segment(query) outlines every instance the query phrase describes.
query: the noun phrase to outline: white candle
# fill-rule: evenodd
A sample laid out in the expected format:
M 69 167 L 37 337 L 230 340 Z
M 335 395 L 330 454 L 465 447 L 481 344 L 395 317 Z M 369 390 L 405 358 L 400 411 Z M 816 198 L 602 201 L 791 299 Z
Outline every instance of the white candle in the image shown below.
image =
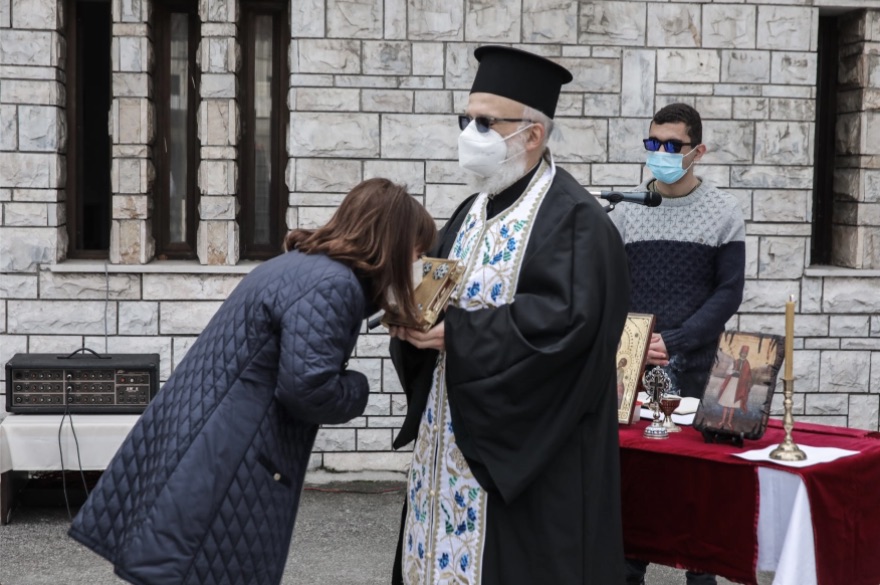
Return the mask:
M 794 330 L 794 297 L 792 294 L 789 300 L 786 304 L 785 333 L 785 350 L 784 359 L 785 363 L 784 378 L 789 380 L 793 379 L 792 370 L 793 372 L 793 352 Z

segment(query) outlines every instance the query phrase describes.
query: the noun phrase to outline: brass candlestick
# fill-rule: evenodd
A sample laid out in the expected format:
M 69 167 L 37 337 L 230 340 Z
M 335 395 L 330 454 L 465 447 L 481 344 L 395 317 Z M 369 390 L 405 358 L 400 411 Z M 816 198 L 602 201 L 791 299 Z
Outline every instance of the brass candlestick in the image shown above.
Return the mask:
M 783 442 L 769 454 L 770 458 L 781 461 L 801 461 L 807 459 L 806 453 L 802 451 L 792 439 L 792 431 L 794 424 L 792 412 L 792 406 L 793 402 L 792 397 L 794 380 L 790 378 L 783 378 L 784 394 L 784 408 L 783 427 L 785 431 L 785 436 Z

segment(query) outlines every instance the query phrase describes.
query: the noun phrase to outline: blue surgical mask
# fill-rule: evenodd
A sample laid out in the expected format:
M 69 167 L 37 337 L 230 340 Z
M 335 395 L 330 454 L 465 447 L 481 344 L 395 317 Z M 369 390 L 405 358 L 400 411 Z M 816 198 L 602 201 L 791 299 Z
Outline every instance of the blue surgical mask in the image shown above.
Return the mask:
M 649 152 L 646 161 L 646 165 L 657 180 L 665 184 L 674 184 L 682 178 L 693 163 L 693 159 L 688 167 L 683 167 L 683 163 L 684 157 L 696 152 L 695 148 L 685 156 L 679 153 L 670 153 L 659 151 Z

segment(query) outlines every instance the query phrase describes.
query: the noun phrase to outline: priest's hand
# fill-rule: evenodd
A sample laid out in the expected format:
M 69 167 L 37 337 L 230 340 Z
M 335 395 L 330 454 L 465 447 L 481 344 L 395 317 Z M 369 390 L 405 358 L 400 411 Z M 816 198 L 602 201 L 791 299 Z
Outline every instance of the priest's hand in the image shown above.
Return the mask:
M 661 334 L 657 333 L 652 334 L 647 354 L 647 363 L 652 365 L 665 366 L 669 364 L 669 359 L 667 350 Z
M 428 331 L 424 332 L 414 329 L 402 327 L 391 327 L 389 330 L 390 335 L 407 342 L 420 349 L 435 349 L 441 351 L 445 350 L 445 327 L 442 321 Z

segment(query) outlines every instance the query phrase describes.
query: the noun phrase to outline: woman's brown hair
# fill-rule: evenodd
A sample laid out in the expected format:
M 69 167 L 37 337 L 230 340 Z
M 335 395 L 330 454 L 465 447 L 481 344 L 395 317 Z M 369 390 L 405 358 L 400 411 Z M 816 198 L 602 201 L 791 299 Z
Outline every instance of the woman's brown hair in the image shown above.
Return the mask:
M 287 234 L 284 244 L 286 250 L 296 249 L 307 254 L 322 253 L 351 267 L 359 276 L 367 278 L 372 284 L 371 301 L 382 309 L 389 309 L 386 293 L 390 290 L 397 304 L 397 311 L 413 317 L 418 314 L 413 296 L 412 255 L 414 250 L 424 254 L 432 245 L 436 236 L 436 225 L 430 214 L 404 187 L 384 178 L 375 178 L 362 181 L 350 191 L 327 224 L 317 229 L 296 229 Z

